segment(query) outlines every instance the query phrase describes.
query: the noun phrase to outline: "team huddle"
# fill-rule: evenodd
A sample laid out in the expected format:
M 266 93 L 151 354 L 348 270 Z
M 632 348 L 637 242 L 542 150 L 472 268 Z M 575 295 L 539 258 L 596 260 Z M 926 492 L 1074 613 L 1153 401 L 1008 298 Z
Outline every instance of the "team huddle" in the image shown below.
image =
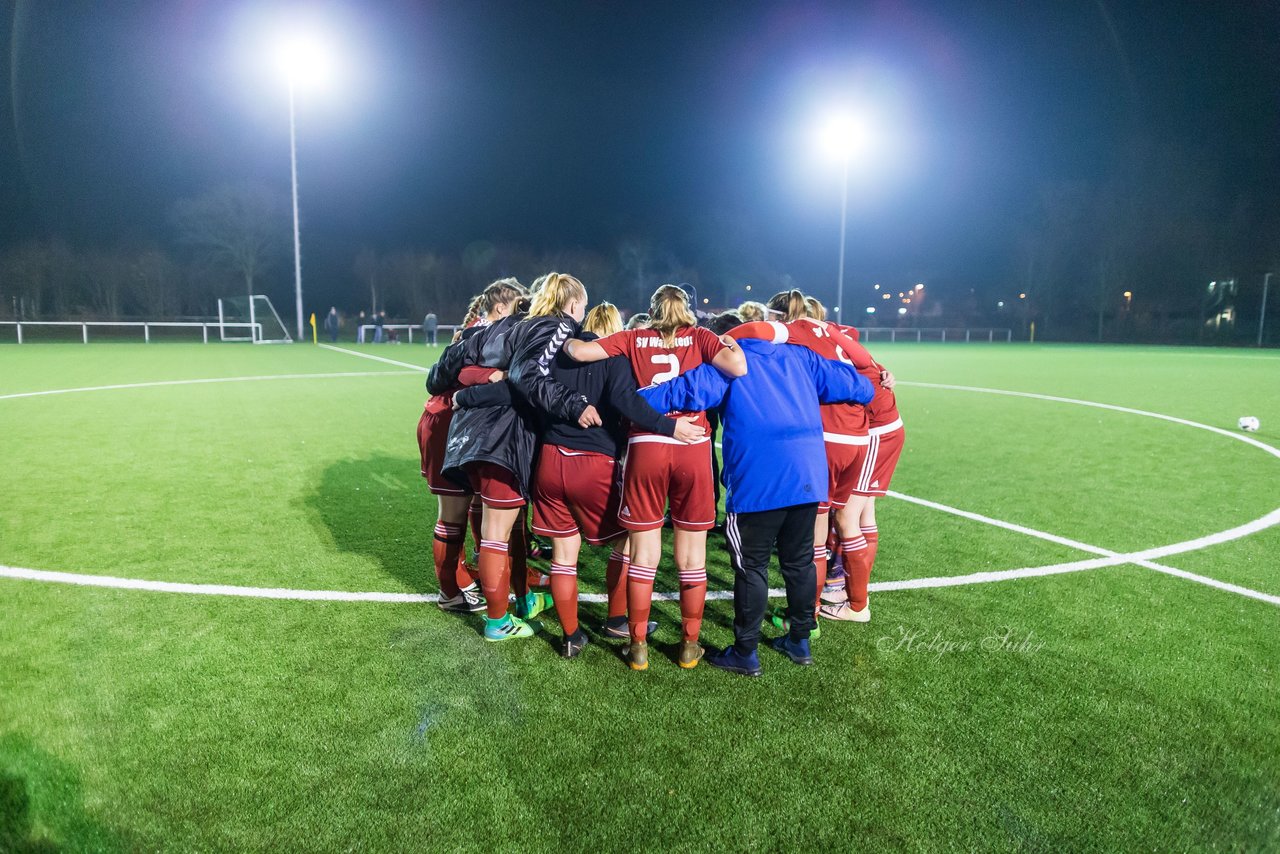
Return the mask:
M 706 536 L 717 525 L 716 428 L 723 431 L 724 532 L 735 574 L 735 644 L 706 658 L 717 667 L 751 676 L 761 673 L 757 650 L 764 619 L 784 632 L 771 645 L 799 665 L 813 663 L 809 641 L 818 634 L 817 617 L 865 623 L 870 619 L 867 588 L 876 553 L 875 497 L 887 491 L 905 435 L 893 393 L 893 378 L 859 342 L 856 330 L 827 321 L 821 303 L 794 290 L 776 294 L 767 306 L 750 302 L 699 327 L 684 289 L 666 284 L 653 293 L 648 314 L 635 316 L 624 330 L 618 310 L 606 302 L 587 312 L 587 289 L 573 276 L 549 272 L 527 292 L 515 279 L 498 280 L 473 299 L 464 327 L 428 374 L 429 397 L 417 428 L 423 475 L 440 504 L 432 549 L 443 610 L 486 613 L 484 636 L 489 642 L 528 637 L 539 629 L 532 618 L 554 606 L 564 632 L 562 655 L 575 658 L 589 641 L 578 619 L 577 563 L 582 544 L 611 547 L 606 576 L 608 615 L 601 633 L 626 640 L 625 657 L 632 670 L 648 668 L 651 602 L 666 524 L 671 526 L 682 630 L 677 663 L 693 669 L 706 654 L 699 641 L 706 593 Z M 767 566 L 775 551 L 787 588 L 787 607 L 767 614 Z M 552 542 L 549 576 L 528 565 L 527 526 Z M 477 548 L 474 566 L 466 561 L 465 534 L 469 519 Z

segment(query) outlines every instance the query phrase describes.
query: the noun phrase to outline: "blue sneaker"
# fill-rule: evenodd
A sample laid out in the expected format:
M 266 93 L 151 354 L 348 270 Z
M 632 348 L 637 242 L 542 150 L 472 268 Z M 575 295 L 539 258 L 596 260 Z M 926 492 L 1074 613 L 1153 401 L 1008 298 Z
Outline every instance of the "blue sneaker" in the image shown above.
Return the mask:
M 501 619 L 495 620 L 485 619 L 484 640 L 491 642 L 499 642 L 519 638 L 532 637 L 541 626 L 537 621 L 526 621 L 520 618 L 507 615 Z
M 794 640 L 788 634 L 773 640 L 770 645 L 774 649 L 791 659 L 791 661 L 799 665 L 808 666 L 814 664 L 808 639 Z
M 732 645 L 718 652 L 706 656 L 705 660 L 711 666 L 731 672 L 750 677 L 757 677 L 762 675 L 762 668 L 756 651 L 752 651 L 749 656 L 742 656 Z

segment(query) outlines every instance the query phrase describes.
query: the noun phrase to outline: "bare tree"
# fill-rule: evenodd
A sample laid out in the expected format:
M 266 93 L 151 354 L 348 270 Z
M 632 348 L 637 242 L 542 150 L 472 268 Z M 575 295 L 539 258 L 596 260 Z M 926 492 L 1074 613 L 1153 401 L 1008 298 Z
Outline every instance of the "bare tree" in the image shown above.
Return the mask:
M 153 317 L 163 317 L 175 314 L 181 303 L 179 268 L 166 253 L 158 249 L 148 249 L 130 260 L 131 283 L 134 291 L 135 299 L 145 315 Z
M 284 245 L 287 222 L 283 205 L 278 196 L 260 185 L 244 183 L 220 186 L 198 197 L 179 201 L 174 205 L 173 220 L 182 242 L 192 246 L 211 260 L 242 277 L 248 294 L 254 293 L 256 279 L 268 269 Z
M 368 246 L 363 246 L 357 255 L 353 268 L 353 273 L 369 288 L 371 312 L 376 315 L 378 305 L 377 295 L 381 262 L 377 253 L 374 249 Z

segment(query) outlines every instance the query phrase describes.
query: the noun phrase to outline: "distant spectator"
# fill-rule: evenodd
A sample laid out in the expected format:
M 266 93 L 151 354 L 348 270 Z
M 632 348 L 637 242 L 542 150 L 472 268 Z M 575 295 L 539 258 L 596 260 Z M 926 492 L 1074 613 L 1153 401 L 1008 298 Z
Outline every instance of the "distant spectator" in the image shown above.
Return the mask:
M 745 301 L 737 308 L 737 313 L 742 323 L 746 323 L 758 321 L 765 321 L 771 319 L 767 307 L 762 303 L 754 301 Z
M 650 321 L 650 315 L 646 313 L 637 313 L 629 319 L 625 327 L 628 330 L 646 327 Z
M 386 318 L 385 310 L 376 314 L 374 318 L 374 343 L 383 343 L 385 339 L 384 327 Z
M 422 326 L 424 334 L 424 343 L 431 346 L 437 345 L 438 317 L 433 313 L 428 313 L 424 318 Z
M 336 307 L 332 307 L 326 316 L 324 322 L 324 328 L 332 343 L 336 343 L 338 337 L 338 333 L 340 322 Z
M 361 344 L 365 344 L 365 338 L 366 315 L 364 311 L 360 311 L 358 316 L 357 333 L 357 343 Z

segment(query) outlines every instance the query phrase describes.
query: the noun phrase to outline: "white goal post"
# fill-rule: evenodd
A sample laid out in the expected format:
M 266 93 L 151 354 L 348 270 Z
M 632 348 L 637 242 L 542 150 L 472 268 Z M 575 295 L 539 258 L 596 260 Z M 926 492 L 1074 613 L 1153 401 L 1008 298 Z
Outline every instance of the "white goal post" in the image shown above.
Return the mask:
M 293 339 L 267 296 L 263 295 L 251 295 L 243 297 L 218 298 L 218 320 L 219 336 L 222 341 L 250 341 L 255 344 L 276 343 L 292 343 Z

